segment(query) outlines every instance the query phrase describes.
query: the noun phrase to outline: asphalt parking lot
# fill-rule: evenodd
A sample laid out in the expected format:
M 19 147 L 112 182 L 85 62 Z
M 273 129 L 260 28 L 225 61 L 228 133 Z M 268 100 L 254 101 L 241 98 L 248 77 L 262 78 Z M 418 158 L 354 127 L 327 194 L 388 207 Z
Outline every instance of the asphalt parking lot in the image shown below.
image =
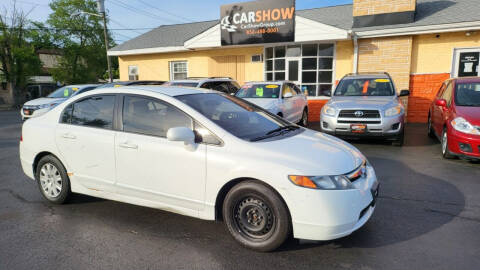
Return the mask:
M 424 125 L 412 124 L 407 127 L 406 146 L 399 148 L 383 143 L 368 141 L 353 142 L 369 159 L 374 166 L 382 186 L 376 210 L 371 220 L 360 230 L 345 238 L 327 242 L 289 241 L 281 250 L 270 253 L 257 253 L 240 247 L 230 236 L 222 223 L 203 221 L 162 211 L 78 195 L 68 205 L 50 205 L 43 200 L 35 183 L 27 178 L 21 170 L 18 154 L 18 143 L 22 126 L 18 111 L 0 112 L 0 269 L 172 269 L 271 269 L 478 269 L 480 261 L 480 164 L 461 160 L 445 160 L 441 158 L 439 142 L 428 138 Z

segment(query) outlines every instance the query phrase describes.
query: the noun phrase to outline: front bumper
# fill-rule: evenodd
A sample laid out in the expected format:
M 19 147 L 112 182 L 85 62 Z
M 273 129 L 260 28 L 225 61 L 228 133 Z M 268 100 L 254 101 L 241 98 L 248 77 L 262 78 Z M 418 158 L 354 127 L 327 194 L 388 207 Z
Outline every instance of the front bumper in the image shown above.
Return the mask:
M 359 229 L 367 222 L 374 212 L 379 185 L 373 167 L 367 166 L 367 177 L 360 178 L 353 182 L 356 189 L 348 190 L 315 190 L 298 187 L 294 188 L 291 192 L 291 198 L 296 198 L 291 207 L 293 231 L 295 238 L 311 240 L 331 240 L 346 236 Z
M 378 119 L 358 118 L 345 118 L 339 119 L 338 116 L 327 116 L 322 113 L 320 119 L 320 124 L 322 132 L 335 136 L 346 137 L 371 137 L 394 138 L 400 135 L 404 128 L 404 114 L 400 114 L 392 117 L 382 117 Z M 351 128 L 352 122 L 356 122 L 367 125 L 364 133 L 354 133 Z
M 456 131 L 451 127 L 449 131 L 448 138 L 448 145 L 449 151 L 453 154 L 458 156 L 467 158 L 480 159 L 480 136 L 476 135 L 468 134 Z M 460 147 L 462 143 L 464 147 Z

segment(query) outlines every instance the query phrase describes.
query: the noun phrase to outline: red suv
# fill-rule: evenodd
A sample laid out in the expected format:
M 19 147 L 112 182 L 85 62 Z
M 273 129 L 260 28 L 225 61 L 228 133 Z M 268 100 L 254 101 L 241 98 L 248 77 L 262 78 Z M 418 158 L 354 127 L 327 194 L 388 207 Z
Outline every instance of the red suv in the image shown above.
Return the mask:
M 480 159 L 480 77 L 462 78 L 451 79 L 444 82 L 430 108 L 428 118 L 428 134 L 432 137 L 436 136 L 441 141 L 443 158 L 451 158 L 458 156 L 465 157 L 471 159 Z

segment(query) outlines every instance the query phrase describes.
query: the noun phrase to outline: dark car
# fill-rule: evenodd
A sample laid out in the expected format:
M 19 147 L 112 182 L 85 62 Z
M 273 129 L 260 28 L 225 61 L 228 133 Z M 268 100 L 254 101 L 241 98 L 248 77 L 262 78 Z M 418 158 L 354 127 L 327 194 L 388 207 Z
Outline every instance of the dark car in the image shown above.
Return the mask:
M 429 136 L 438 138 L 442 143 L 442 154 L 444 158 L 452 158 L 457 156 L 466 157 L 470 159 L 480 159 L 480 77 L 470 77 L 468 78 L 458 78 L 450 79 L 444 82 L 439 90 L 435 99 L 431 105 L 429 110 L 428 121 L 428 132 Z

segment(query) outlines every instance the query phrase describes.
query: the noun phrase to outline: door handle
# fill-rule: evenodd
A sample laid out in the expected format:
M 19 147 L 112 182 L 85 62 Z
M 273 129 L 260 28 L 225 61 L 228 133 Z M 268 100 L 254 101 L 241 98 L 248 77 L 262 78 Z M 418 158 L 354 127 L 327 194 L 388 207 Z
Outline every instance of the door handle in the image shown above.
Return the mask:
M 68 133 L 66 133 L 62 135 L 62 138 L 69 139 L 76 139 L 76 136 L 72 134 Z
M 127 142 L 125 143 L 120 143 L 119 146 L 123 148 L 132 149 L 138 149 L 138 145 L 132 144 Z

